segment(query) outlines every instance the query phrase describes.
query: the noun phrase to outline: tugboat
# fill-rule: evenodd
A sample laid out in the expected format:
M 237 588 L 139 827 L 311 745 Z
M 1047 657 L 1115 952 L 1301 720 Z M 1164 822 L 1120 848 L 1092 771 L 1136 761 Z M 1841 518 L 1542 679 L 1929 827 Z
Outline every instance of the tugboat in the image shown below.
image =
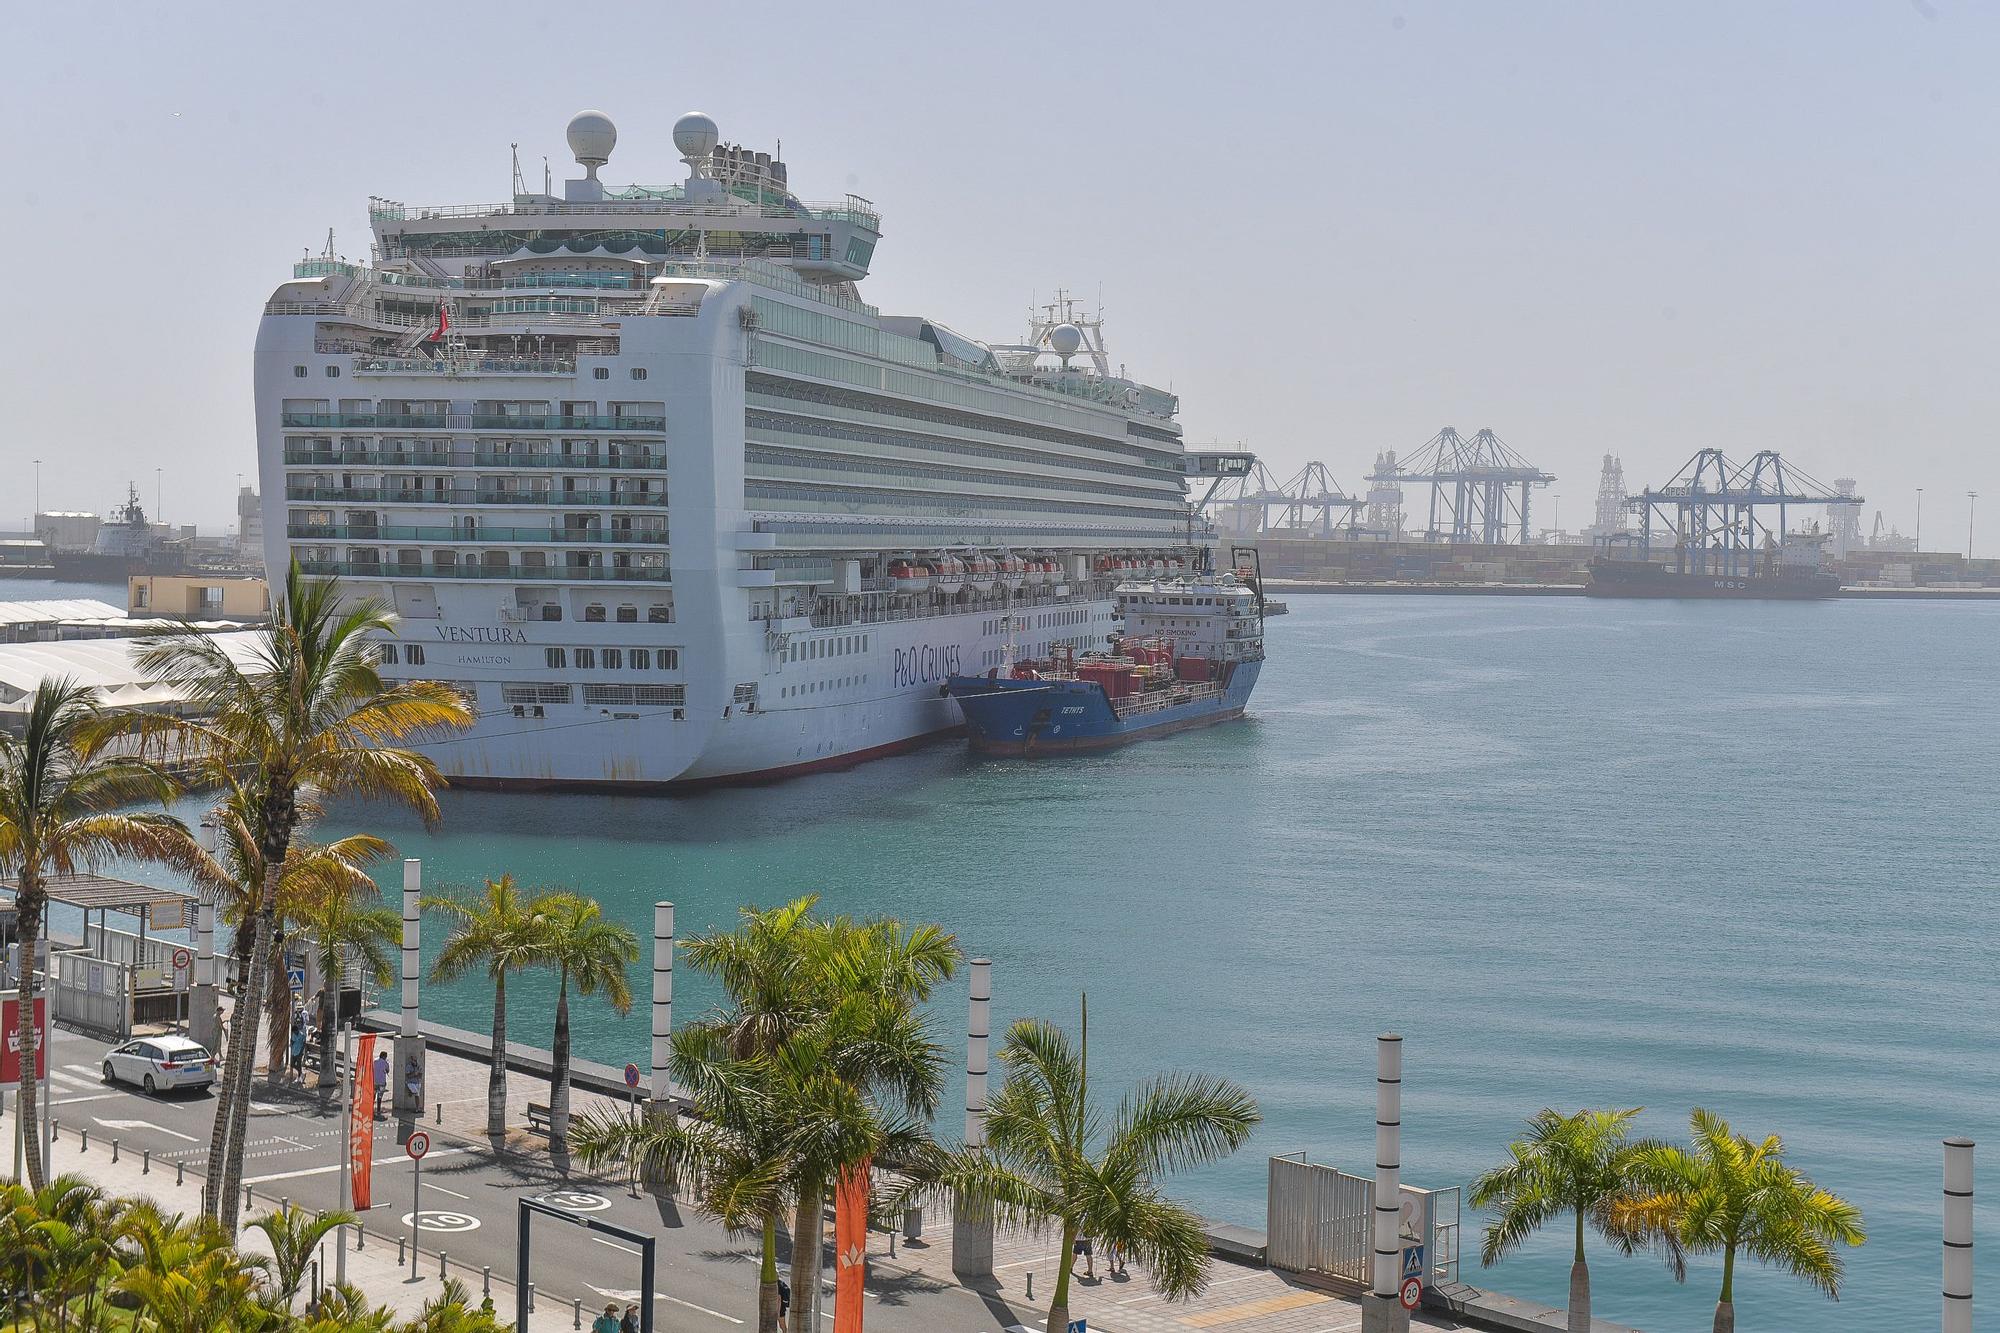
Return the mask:
M 136 488 L 128 485 L 128 498 L 109 521 L 99 527 L 90 551 L 52 552 L 55 579 L 70 581 L 119 581 L 135 574 L 170 574 L 184 571 L 188 564 L 182 547 L 163 541 L 143 510 Z
M 952 675 L 941 690 L 960 704 L 972 747 L 987 754 L 1022 755 L 1102 749 L 1242 716 L 1264 660 L 1262 583 L 1250 569 L 1240 574 L 1202 570 L 1187 578 L 1127 580 L 1112 593 L 1124 631 L 1111 637 L 1109 652 L 1078 654 L 1072 646 L 1053 643 L 1044 658 L 1010 661 L 978 676 Z

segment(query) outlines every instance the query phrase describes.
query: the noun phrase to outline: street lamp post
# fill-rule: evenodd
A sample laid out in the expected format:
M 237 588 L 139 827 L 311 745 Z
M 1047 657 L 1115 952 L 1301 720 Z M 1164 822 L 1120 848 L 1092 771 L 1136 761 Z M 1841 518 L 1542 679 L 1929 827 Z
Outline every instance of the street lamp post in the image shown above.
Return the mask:
M 1923 488 L 1919 487 L 1916 491 L 1917 503 L 1915 533 L 1914 537 L 1916 554 L 1921 555 L 1921 517 L 1923 493 Z
M 1966 558 L 1969 564 L 1973 557 L 1973 547 L 1974 517 L 1978 495 L 1977 491 L 1968 491 L 1968 536 L 1966 554 Z

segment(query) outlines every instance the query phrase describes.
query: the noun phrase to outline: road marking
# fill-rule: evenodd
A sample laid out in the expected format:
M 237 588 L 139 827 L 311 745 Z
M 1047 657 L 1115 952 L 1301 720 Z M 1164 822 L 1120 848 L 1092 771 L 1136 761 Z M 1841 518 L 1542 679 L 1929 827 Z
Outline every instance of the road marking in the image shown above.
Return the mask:
M 81 1064 L 70 1064 L 60 1067 L 64 1070 L 89 1076 L 94 1078 L 101 1073 L 101 1069 L 96 1066 Z
M 1180 1322 L 1193 1328 L 1210 1328 L 1267 1314 L 1276 1314 L 1330 1301 L 1332 1297 L 1311 1291 L 1292 1290 L 1282 1294 L 1229 1306 L 1199 1314 L 1180 1316 Z
M 588 1237 L 596 1243 L 602 1244 L 629 1254 L 638 1255 L 639 1251 L 615 1241 L 596 1236 Z
M 108 1119 L 91 1116 L 97 1124 L 114 1129 L 148 1129 L 193 1143 L 201 1143 L 199 1138 L 160 1126 L 144 1120 L 130 1119 Z
M 744 1320 L 711 1309 L 661 1292 L 655 1292 L 657 1299 L 670 1302 L 739 1325 L 743 1324 Z M 641 1294 L 635 1289 L 606 1289 L 586 1281 L 587 1286 L 601 1296 L 625 1303 L 635 1302 Z
M 434 1190 L 460 1199 L 469 1201 L 469 1196 L 443 1186 L 434 1184 L 425 1187 L 426 1191 Z
M 698 1312 L 704 1313 L 737 1325 L 742 1325 L 746 1321 L 679 1298 L 662 1293 L 657 1293 L 659 1298 Z
M 108 1099 L 125 1097 L 126 1093 L 110 1092 L 74 1097 L 63 1097 L 54 1099 L 53 1104 L 59 1106 L 66 1106 Z
M 101 1077 L 93 1078 L 84 1078 L 64 1073 L 61 1069 L 51 1072 L 46 1081 L 77 1087 L 103 1087 L 105 1082 Z
M 341 1169 L 339 1162 L 328 1165 L 268 1174 L 245 1178 L 243 1183 L 247 1185 L 333 1173 Z M 399 1164 L 407 1164 L 407 1157 L 400 1153 L 393 1156 L 376 1158 L 372 1164 L 376 1167 L 393 1167 Z M 425 1160 L 465 1152 L 469 1149 L 448 1147 L 433 1150 Z

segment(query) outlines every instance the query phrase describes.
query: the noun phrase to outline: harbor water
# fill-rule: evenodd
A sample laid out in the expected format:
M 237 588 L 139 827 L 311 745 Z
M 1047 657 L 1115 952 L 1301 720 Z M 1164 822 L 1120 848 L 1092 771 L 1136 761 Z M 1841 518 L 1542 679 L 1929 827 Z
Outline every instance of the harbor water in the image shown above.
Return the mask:
M 1485 598 L 1300 596 L 1270 630 L 1271 658 L 1245 721 L 1100 754 L 1037 761 L 973 759 L 956 744 L 785 784 L 664 799 L 452 793 L 438 832 L 373 811 L 342 810 L 338 820 L 388 832 L 437 885 L 500 873 L 589 892 L 645 939 L 655 898 L 675 900 L 681 935 L 729 926 L 739 906 L 818 892 L 826 910 L 937 921 L 994 964 L 995 1033 L 1022 1014 L 1075 1022 L 1080 993 L 1090 993 L 1092 1080 L 1107 1093 L 1157 1069 L 1228 1073 L 1255 1092 L 1267 1119 L 1249 1149 L 1173 1187 L 1214 1218 L 1261 1226 L 1266 1155 L 1298 1151 L 1364 1173 L 1372 1165 L 1374 1034 L 1406 1035 L 1404 1179 L 1431 1186 L 1469 1183 L 1538 1107 L 1643 1106 L 1642 1132 L 1677 1137 L 1697 1104 L 1753 1135 L 1783 1133 L 1793 1163 L 1862 1207 L 1869 1233 L 1837 1305 L 1783 1275 L 1738 1264 L 1740 1326 L 1869 1330 L 1936 1325 L 1941 1137 L 1964 1133 L 2000 1149 L 1994 894 L 2000 781 L 2000 606 L 1847 602 L 1748 604 Z M 1652 1330 L 1707 1327 L 1721 1262 L 1698 1259 L 1684 1288 L 1651 1262 L 1594 1246 L 1598 1315 Z M 1465 1278 L 1559 1306 L 1566 1294 L 1567 1225 L 1483 1274 L 1468 1210 Z M 594 1000 L 573 1005 L 578 1053 L 615 1065 L 648 1061 L 645 962 L 632 969 L 637 1008 L 623 1020 Z M 530 976 L 509 985 L 514 1038 L 546 1045 L 552 985 Z M 477 1031 L 491 1018 L 485 985 L 432 989 L 426 1015 Z M 2000 1207 L 1979 1207 L 1979 1290 L 2000 1301 Z M 715 1003 L 714 989 L 682 968 L 676 979 L 677 1020 Z M 963 978 L 938 1006 L 938 1032 L 963 1053 Z M 956 1082 L 940 1123 L 956 1129 Z

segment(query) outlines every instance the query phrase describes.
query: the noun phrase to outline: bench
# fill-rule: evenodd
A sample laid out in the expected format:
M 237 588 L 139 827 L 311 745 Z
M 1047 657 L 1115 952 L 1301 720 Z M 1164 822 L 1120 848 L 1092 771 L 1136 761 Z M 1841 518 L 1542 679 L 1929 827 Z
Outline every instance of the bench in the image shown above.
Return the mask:
M 551 1112 L 549 1106 L 530 1102 L 526 1108 L 530 1131 L 546 1135 L 552 1133 Z

